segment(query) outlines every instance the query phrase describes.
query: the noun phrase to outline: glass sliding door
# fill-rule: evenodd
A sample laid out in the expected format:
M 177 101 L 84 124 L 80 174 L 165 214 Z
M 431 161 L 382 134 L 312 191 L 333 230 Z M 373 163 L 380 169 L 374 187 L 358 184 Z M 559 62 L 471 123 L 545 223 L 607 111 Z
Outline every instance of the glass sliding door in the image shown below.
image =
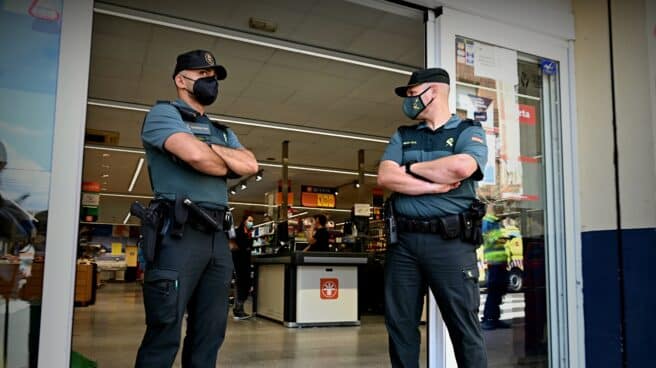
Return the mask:
M 478 196 L 488 204 L 484 225 L 484 243 L 478 250 L 481 295 L 479 313 L 487 347 L 490 367 L 547 366 L 560 366 L 581 360 L 582 335 L 577 332 L 577 320 L 582 317 L 576 308 L 581 302 L 580 287 L 577 283 L 578 242 L 576 232 L 575 201 L 571 192 L 575 185 L 574 129 L 571 122 L 570 99 L 570 59 L 571 47 L 566 41 L 444 7 L 439 17 L 436 33 L 436 64 L 452 73 L 450 107 L 458 116 L 479 121 L 485 130 L 489 152 L 484 179 L 479 183 Z M 429 367 L 455 367 L 455 361 L 430 352 L 440 348 L 430 345 L 429 350 Z M 429 341 L 440 341 L 443 331 L 437 328 L 429 332 Z
M 0 48 L 13 52 L 4 52 L 0 59 L 0 266 L 0 367 L 36 367 L 39 353 L 39 342 L 42 304 L 45 255 L 52 167 L 53 138 L 55 127 L 55 108 L 62 8 L 60 2 L 56 1 L 38 7 L 25 2 L 5 2 L 0 8 Z
M 546 365 L 548 353 L 547 302 L 545 267 L 545 173 L 543 143 L 543 127 L 558 123 L 547 111 L 551 111 L 549 104 L 558 105 L 558 101 L 544 96 L 552 96 L 550 89 L 558 87 L 557 75 L 551 73 L 551 67 L 557 70 L 558 63 L 463 37 L 456 37 L 456 112 L 463 118 L 473 119 L 481 123 L 486 132 L 489 153 L 484 179 L 479 185 L 478 196 L 488 204 L 488 212 L 484 220 L 484 244 L 478 249 L 481 292 L 480 316 L 487 346 L 490 366 L 503 367 Z M 543 83 L 544 78 L 554 79 L 554 83 Z

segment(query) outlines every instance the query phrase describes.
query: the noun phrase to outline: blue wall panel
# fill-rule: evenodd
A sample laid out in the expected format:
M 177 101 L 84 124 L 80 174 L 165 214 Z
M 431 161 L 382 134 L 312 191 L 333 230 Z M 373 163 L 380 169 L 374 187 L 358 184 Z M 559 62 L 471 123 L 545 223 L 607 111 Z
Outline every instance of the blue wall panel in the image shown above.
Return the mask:
M 582 234 L 582 254 L 584 306 L 585 321 L 586 365 L 590 367 L 622 367 L 622 359 L 620 344 L 620 295 L 618 279 L 618 259 L 616 230 L 586 232 Z M 626 332 L 627 336 L 626 347 L 629 367 L 656 367 L 656 351 L 651 351 L 656 340 L 656 295 L 653 291 L 656 284 L 656 270 L 650 270 L 650 264 L 656 261 L 656 229 L 635 229 L 622 231 L 624 251 L 625 303 Z
M 620 338 L 620 306 L 619 289 L 617 279 L 617 258 L 616 231 L 596 231 L 582 233 L 582 260 L 585 330 L 586 367 L 621 367 Z
M 625 292 L 626 303 L 625 310 L 627 339 L 626 343 L 628 363 L 628 367 L 656 367 L 656 352 L 655 348 L 656 336 L 656 229 L 644 230 L 623 230 Z

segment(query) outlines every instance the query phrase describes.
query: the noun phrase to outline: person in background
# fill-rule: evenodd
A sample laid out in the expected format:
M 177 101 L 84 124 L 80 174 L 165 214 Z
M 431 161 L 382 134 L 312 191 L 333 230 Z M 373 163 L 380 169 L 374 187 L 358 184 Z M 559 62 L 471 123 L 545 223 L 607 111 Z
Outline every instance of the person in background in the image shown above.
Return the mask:
M 485 330 L 504 329 L 511 328 L 510 324 L 504 321 L 500 320 L 501 315 L 501 311 L 500 307 L 503 302 L 503 297 L 507 292 L 508 288 L 509 276 L 508 266 L 511 256 L 508 245 L 514 239 L 521 236 L 518 229 L 512 225 L 512 220 L 506 218 L 503 222 L 505 226 L 501 226 L 500 219 L 492 213 L 487 213 L 483 220 L 484 256 L 487 267 L 487 295 L 484 307 L 483 318 L 481 322 L 481 328 Z
M 327 228 L 326 229 L 327 220 L 326 216 L 322 214 L 314 215 L 314 232 L 310 228 L 306 233 L 306 237 L 308 241 L 308 246 L 302 251 L 309 251 L 326 252 L 330 251 L 329 246 L 329 234 Z
M 251 254 L 253 243 L 252 232 L 254 218 L 248 215 L 243 217 L 242 221 L 236 231 L 235 246 L 232 250 L 232 255 L 236 279 L 236 295 L 233 310 L 233 318 L 237 320 L 247 319 L 251 316 L 244 311 L 244 304 L 248 297 L 251 287 Z

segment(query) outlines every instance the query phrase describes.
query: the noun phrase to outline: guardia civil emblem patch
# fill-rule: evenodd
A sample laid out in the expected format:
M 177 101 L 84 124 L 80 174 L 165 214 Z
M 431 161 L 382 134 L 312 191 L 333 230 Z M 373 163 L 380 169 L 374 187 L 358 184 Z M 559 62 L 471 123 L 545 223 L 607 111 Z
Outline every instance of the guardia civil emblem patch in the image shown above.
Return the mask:
M 211 65 L 214 65 L 215 63 L 215 61 L 212 55 L 208 52 L 209 53 L 205 53 L 204 57 L 206 62 Z

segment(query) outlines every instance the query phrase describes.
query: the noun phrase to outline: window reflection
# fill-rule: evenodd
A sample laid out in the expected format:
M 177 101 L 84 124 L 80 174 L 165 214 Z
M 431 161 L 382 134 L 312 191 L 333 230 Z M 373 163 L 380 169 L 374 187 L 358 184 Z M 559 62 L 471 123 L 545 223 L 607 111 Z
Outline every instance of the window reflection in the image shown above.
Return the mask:
M 488 204 L 488 211 L 483 223 L 484 245 L 478 249 L 479 266 L 481 270 L 480 282 L 482 291 L 480 313 L 491 363 L 500 367 L 514 367 L 530 362 L 546 364 L 547 356 L 547 332 L 544 219 L 545 195 L 544 188 L 545 174 L 542 140 L 544 121 L 543 107 L 545 90 L 543 75 L 538 58 L 462 37 L 456 37 L 456 112 L 462 117 L 479 121 L 486 130 L 489 154 L 484 180 L 479 183 L 478 196 Z

